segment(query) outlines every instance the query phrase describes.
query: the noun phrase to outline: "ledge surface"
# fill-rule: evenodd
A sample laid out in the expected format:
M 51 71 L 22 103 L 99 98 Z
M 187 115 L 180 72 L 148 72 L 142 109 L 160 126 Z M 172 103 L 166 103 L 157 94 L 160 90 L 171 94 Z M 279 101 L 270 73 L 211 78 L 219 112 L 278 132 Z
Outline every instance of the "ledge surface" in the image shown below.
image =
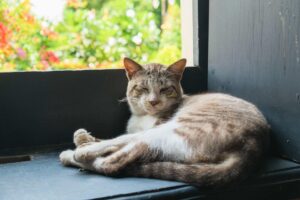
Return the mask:
M 23 162 L 4 164 L 0 164 L 0 199 L 28 199 L 33 200 L 38 199 L 61 199 L 66 200 L 70 199 L 74 200 L 78 199 L 109 199 L 113 198 L 124 199 L 143 199 L 156 198 L 154 199 L 169 198 L 175 199 L 179 198 L 200 197 L 208 194 L 206 190 L 201 190 L 183 183 L 176 182 L 142 178 L 112 178 L 99 175 L 84 171 L 80 171 L 76 168 L 63 167 L 59 162 L 57 152 L 51 153 L 33 155 L 33 160 Z M 273 184 L 290 180 L 299 180 L 300 176 L 294 176 L 300 173 L 300 165 L 296 163 L 282 159 L 270 158 L 263 167 L 260 174 L 245 184 L 238 187 L 249 187 L 272 183 Z M 281 173 L 290 174 L 286 172 L 292 172 L 292 174 L 282 176 Z M 285 181 L 282 177 L 286 177 Z

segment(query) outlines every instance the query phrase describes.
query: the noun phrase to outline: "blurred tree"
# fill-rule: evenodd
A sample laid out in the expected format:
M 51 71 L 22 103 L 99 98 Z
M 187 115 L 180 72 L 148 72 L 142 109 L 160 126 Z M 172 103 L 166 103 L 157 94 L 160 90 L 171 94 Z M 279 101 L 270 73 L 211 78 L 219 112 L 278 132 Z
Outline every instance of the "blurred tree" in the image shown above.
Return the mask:
M 63 14 L 63 20 L 57 24 L 43 19 L 38 19 L 30 13 L 30 0 L 5 0 L 0 2 L 0 71 L 13 71 L 67 69 L 100 68 L 104 68 L 121 67 L 121 57 L 128 56 L 140 62 L 162 62 L 167 64 L 179 58 L 181 53 L 180 30 L 180 9 L 179 0 L 146 0 L 146 1 L 134 0 L 67 0 L 66 7 Z M 161 15 L 162 11 L 166 14 Z

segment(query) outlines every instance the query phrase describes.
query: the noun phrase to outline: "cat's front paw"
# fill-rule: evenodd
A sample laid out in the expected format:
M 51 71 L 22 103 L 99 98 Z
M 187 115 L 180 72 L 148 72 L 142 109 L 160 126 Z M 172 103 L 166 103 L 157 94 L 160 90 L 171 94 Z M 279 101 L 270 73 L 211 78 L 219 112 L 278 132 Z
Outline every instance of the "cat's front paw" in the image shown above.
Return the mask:
M 91 142 L 95 142 L 98 140 L 95 137 L 91 136 L 89 132 L 88 132 L 84 129 L 78 129 L 78 130 L 74 132 L 73 141 L 76 147 L 83 146 L 85 144 L 87 144 Z
M 61 152 L 59 156 L 60 162 L 64 165 L 66 166 L 71 165 L 74 154 L 74 151 L 72 150 L 66 150 L 62 152 Z

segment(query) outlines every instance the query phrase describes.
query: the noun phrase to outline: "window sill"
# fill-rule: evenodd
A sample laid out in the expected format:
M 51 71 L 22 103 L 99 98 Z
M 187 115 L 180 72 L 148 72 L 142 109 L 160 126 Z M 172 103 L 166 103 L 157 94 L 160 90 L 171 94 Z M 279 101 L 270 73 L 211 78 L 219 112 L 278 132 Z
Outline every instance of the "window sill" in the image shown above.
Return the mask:
M 161 199 L 169 198 L 174 199 L 201 198 L 240 197 L 243 195 L 244 200 L 246 193 L 249 199 L 256 197 L 278 197 L 278 192 L 286 192 L 283 194 L 292 194 L 285 191 L 299 185 L 300 175 L 300 165 L 293 162 L 277 158 L 269 158 L 262 168 L 262 173 L 242 184 L 237 187 L 219 190 L 210 190 L 193 187 L 183 183 L 151 179 L 139 178 L 112 178 L 99 175 L 84 171 L 82 172 L 75 168 L 64 167 L 59 163 L 58 156 L 58 151 L 49 153 L 35 154 L 32 161 L 4 164 L 0 164 L 0 198 L 3 199 L 97 199 Z

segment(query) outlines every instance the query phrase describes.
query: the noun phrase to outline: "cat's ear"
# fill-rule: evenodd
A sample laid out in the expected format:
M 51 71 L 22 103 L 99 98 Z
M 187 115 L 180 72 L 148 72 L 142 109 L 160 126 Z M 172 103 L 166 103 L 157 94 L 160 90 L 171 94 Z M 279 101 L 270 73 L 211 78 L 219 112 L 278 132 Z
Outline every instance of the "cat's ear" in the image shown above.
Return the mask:
M 182 75 L 184 71 L 186 64 L 186 59 L 184 58 L 182 59 L 181 59 L 170 65 L 167 70 L 172 72 L 177 76 L 178 80 L 181 80 Z
M 143 69 L 141 65 L 129 58 L 125 57 L 123 60 L 124 65 L 126 72 L 126 74 L 129 80 L 131 79 L 134 74 L 138 71 Z

